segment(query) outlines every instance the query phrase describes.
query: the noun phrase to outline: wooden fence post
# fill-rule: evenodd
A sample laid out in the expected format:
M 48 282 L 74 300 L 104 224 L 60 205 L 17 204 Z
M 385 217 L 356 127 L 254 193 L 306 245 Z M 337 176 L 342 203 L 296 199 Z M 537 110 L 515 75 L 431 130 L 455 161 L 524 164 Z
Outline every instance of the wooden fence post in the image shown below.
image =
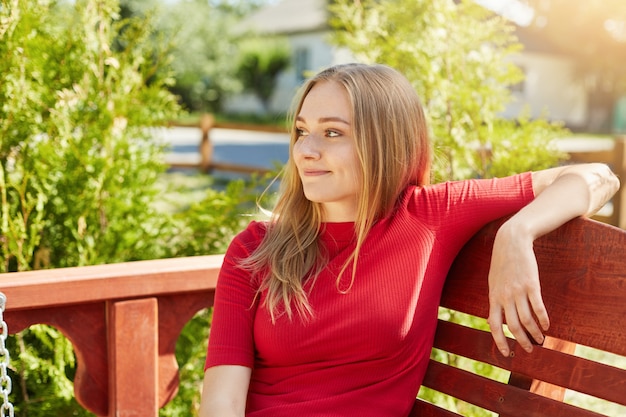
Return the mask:
M 199 149 L 201 159 L 200 162 L 200 170 L 205 173 L 210 172 L 212 167 L 213 145 L 210 139 L 210 130 L 215 124 L 215 120 L 212 114 L 205 113 L 201 118 L 199 126 L 202 133 Z

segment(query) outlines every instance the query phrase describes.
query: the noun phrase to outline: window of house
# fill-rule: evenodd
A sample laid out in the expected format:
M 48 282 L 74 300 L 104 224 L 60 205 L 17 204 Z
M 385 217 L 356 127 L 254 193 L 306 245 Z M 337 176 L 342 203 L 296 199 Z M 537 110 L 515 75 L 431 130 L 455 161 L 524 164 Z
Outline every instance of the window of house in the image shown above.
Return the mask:
M 294 59 L 295 69 L 297 80 L 300 83 L 304 81 L 307 77 L 307 72 L 309 68 L 310 53 L 308 48 L 300 47 L 295 50 Z

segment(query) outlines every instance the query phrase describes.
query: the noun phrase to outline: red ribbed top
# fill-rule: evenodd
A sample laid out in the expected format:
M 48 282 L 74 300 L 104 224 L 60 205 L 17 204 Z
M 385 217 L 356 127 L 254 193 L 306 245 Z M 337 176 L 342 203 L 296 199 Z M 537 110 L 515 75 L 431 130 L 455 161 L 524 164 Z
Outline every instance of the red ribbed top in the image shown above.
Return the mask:
M 325 416 L 396 417 L 408 415 L 423 378 L 431 350 L 441 290 L 449 267 L 463 244 L 486 223 L 519 210 L 533 198 L 531 175 L 527 173 L 501 179 L 451 182 L 424 187 L 409 187 L 401 196 L 396 213 L 375 225 L 362 248 L 353 285 L 346 294 L 337 290 L 336 276 L 354 247 L 353 223 L 326 223 L 320 237 L 330 254 L 330 264 L 317 280 L 309 296 L 315 315 L 313 320 L 303 324 L 297 317 L 291 322 L 285 315 L 272 324 L 268 311 L 253 302 L 256 289 L 248 275 L 236 266 L 236 260 L 244 258 L 257 247 L 265 231 L 264 223 L 253 222 L 232 241 L 219 277 L 206 367 L 227 364 L 243 365 L 253 368 L 247 404 L 247 416 L 262 417 Z M 350 282 L 352 270 L 349 266 L 341 283 Z

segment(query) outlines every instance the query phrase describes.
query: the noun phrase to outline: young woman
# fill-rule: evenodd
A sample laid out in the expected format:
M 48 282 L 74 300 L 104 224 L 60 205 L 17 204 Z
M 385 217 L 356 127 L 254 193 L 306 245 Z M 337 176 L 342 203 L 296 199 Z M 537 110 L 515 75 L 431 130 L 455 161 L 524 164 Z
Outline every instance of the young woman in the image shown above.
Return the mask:
M 430 146 L 422 107 L 413 88 L 401 74 L 387 66 L 352 64 L 329 68 L 305 83 L 297 108 L 291 137 L 291 155 L 282 180 L 282 193 L 269 222 L 252 222 L 229 246 L 218 281 L 202 398 L 201 416 L 307 417 L 318 416 L 400 417 L 408 415 L 424 374 L 431 350 L 441 290 L 450 265 L 466 241 L 488 222 L 516 212 L 497 232 L 489 278 L 490 294 L 490 324 L 495 343 L 504 355 L 509 354 L 502 327 L 505 321 L 520 344 L 530 353 L 532 346 L 526 332 L 539 344 L 549 323 L 540 292 L 540 285 L 532 247 L 533 240 L 577 216 L 588 215 L 600 208 L 618 188 L 619 182 L 605 165 L 593 164 L 562 167 L 498 179 L 461 181 L 429 185 Z

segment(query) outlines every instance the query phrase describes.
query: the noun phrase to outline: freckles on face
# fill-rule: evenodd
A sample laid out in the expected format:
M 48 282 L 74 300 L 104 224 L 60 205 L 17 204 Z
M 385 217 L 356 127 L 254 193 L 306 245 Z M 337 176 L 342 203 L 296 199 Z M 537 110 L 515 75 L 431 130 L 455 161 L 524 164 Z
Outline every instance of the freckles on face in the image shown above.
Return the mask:
M 292 150 L 292 156 L 302 183 L 305 195 L 311 201 L 321 203 L 324 209 L 326 221 L 353 221 L 356 214 L 358 195 L 362 182 L 362 172 L 353 135 L 352 109 L 347 91 L 339 83 L 332 81 L 324 81 L 316 84 L 309 92 L 305 98 L 296 119 L 296 128 L 298 136 Z

